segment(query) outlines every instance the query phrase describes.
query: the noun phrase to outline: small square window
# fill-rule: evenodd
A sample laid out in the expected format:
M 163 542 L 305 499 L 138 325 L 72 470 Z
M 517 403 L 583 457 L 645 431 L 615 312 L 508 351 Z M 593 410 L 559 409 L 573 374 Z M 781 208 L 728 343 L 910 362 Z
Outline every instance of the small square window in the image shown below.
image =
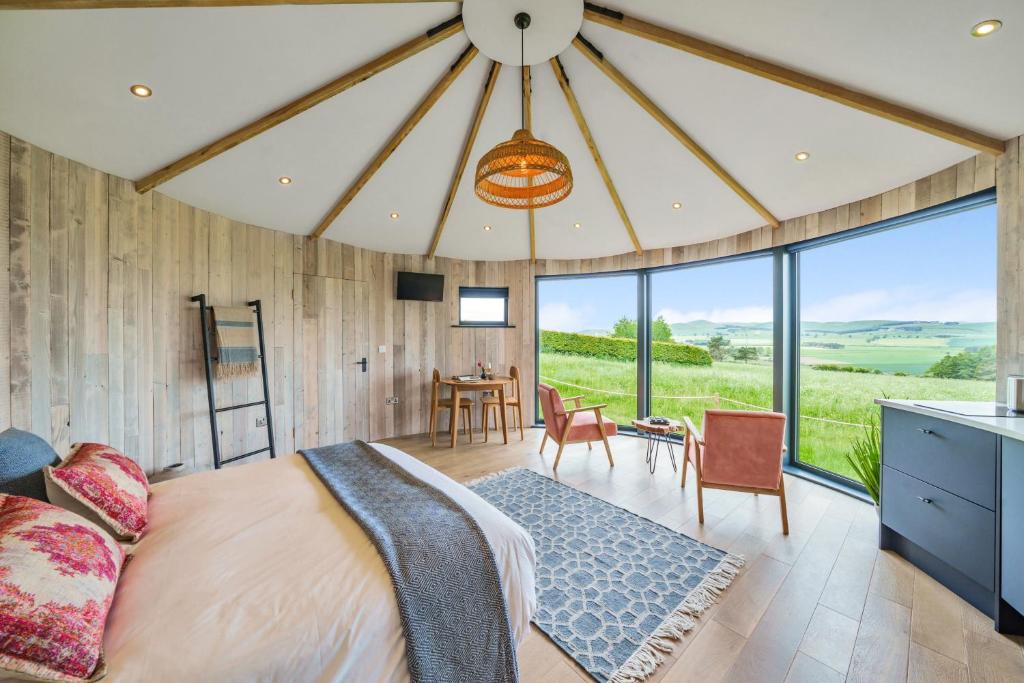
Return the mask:
M 508 287 L 459 287 L 459 324 L 465 326 L 508 326 Z

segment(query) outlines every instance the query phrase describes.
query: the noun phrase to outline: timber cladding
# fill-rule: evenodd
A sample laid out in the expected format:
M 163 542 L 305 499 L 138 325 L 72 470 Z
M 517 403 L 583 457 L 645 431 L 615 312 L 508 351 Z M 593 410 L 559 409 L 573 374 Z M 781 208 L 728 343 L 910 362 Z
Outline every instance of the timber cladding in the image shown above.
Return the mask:
M 205 291 L 211 305 L 238 305 L 255 298 L 262 299 L 275 432 L 278 453 L 355 438 L 373 439 L 427 432 L 430 372 L 469 372 L 477 360 L 490 360 L 499 370 L 516 363 L 523 373 L 524 416 L 533 416 L 534 354 L 534 275 L 609 271 L 695 261 L 751 251 L 849 229 L 930 206 L 999 184 L 999 375 L 1022 370 L 1019 342 L 1024 324 L 1020 246 L 1024 232 L 1024 168 L 1021 137 L 1010 141 L 1002 157 L 979 155 L 930 176 L 870 198 L 782 222 L 781 229 L 761 228 L 710 242 L 593 259 L 484 262 L 376 252 L 328 240 L 309 241 L 304 237 L 241 223 L 189 206 L 156 192 L 136 194 L 131 182 L 87 167 L 0 132 L 0 268 L 9 271 L 9 287 L 0 287 L 0 429 L 12 425 L 47 437 L 60 452 L 73 441 L 98 440 L 120 448 L 151 472 L 175 461 L 210 468 L 212 459 L 197 312 L 189 296 Z M 456 329 L 458 286 L 509 286 L 511 329 Z M 220 416 L 224 457 L 264 446 L 267 430 L 254 426 L 260 407 Z M 443 304 L 394 300 L 394 273 L 401 270 L 444 273 L 446 290 Z M 259 377 L 218 383 L 219 406 L 261 400 Z M 388 396 L 399 396 L 399 405 L 384 405 Z M 369 359 L 366 375 L 356 362 Z
M 0 428 L 13 426 L 43 435 L 61 452 L 73 441 L 97 440 L 119 447 L 151 473 L 175 461 L 208 468 L 213 466 L 197 309 L 188 297 L 205 291 L 211 305 L 241 305 L 254 298 L 262 300 L 276 444 L 279 453 L 356 438 L 370 439 L 427 432 L 431 372 L 469 372 L 480 358 L 502 369 L 512 362 L 521 368 L 524 386 L 533 386 L 532 271 L 527 261 L 481 262 L 387 254 L 244 224 L 189 206 L 156 192 L 137 194 L 129 181 L 102 173 L 0 132 L 0 266 L 10 271 L 9 287 L 0 288 Z M 511 329 L 456 329 L 458 286 L 509 286 Z M 224 457 L 265 446 L 266 430 L 255 426 L 261 407 L 221 414 L 219 420 Z M 395 301 L 393 289 L 397 270 L 444 273 L 446 281 L 445 303 Z M 251 379 L 217 382 L 218 406 L 261 400 L 259 375 Z M 365 375 L 357 364 L 364 356 L 370 361 Z M 385 405 L 386 396 L 399 396 L 399 405 Z M 524 413 L 533 414 L 529 396 Z

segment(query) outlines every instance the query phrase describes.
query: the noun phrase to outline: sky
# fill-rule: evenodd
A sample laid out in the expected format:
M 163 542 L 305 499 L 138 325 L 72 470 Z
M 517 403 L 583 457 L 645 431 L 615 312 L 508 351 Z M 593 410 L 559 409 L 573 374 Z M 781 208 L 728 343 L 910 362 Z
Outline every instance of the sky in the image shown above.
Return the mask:
M 806 322 L 846 321 L 871 319 L 988 322 L 996 320 L 996 207 L 990 205 L 913 225 L 811 249 L 800 253 L 801 319 Z M 772 260 L 768 257 L 660 272 L 652 277 L 652 310 L 670 323 L 704 320 L 716 322 L 770 322 L 772 318 Z M 637 277 L 623 276 L 540 281 L 538 286 L 540 327 L 565 331 L 608 330 L 620 316 L 636 318 Z

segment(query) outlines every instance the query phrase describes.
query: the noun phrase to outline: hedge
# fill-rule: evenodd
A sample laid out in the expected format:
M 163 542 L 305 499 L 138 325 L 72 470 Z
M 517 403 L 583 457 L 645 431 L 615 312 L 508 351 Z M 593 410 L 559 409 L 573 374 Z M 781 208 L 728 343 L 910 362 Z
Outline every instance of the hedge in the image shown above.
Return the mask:
M 541 351 L 570 354 L 588 357 L 627 361 L 635 361 L 637 357 L 637 340 L 623 338 L 596 336 L 547 330 L 541 330 Z M 652 359 L 658 361 L 686 365 L 710 366 L 713 360 L 705 348 L 691 345 L 669 342 L 652 342 Z

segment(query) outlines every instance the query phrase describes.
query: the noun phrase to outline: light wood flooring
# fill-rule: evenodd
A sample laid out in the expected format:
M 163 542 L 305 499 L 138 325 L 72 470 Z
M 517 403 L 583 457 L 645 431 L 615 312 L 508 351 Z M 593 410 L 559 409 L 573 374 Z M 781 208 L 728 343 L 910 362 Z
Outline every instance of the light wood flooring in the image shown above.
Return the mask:
M 901 558 L 877 549 L 877 518 L 871 506 L 807 481 L 787 476 L 791 535 L 782 536 L 777 498 L 711 490 L 705 491 L 705 526 L 698 525 L 692 467 L 687 488 L 682 490 L 664 451 L 653 476 L 644 464 L 644 441 L 626 435 L 611 439 L 617 467 L 610 469 L 599 444 L 589 453 L 585 444 L 566 447 L 557 479 L 710 544 L 747 557 L 745 569 L 720 600 L 676 646 L 649 681 L 755 681 L 763 683 L 778 681 L 866 681 L 991 682 L 1024 681 L 1024 639 L 1003 637 L 993 630 L 992 621 Z M 517 465 L 550 475 L 556 449 L 549 443 L 545 455 L 537 454 L 542 432 L 532 428 L 523 441 L 514 433 L 506 447 L 495 432 L 485 445 L 478 431 L 472 445 L 461 435 L 458 448 L 432 447 L 426 436 L 387 440 L 460 482 Z M 522 680 L 528 683 L 592 680 L 534 626 L 519 651 Z

